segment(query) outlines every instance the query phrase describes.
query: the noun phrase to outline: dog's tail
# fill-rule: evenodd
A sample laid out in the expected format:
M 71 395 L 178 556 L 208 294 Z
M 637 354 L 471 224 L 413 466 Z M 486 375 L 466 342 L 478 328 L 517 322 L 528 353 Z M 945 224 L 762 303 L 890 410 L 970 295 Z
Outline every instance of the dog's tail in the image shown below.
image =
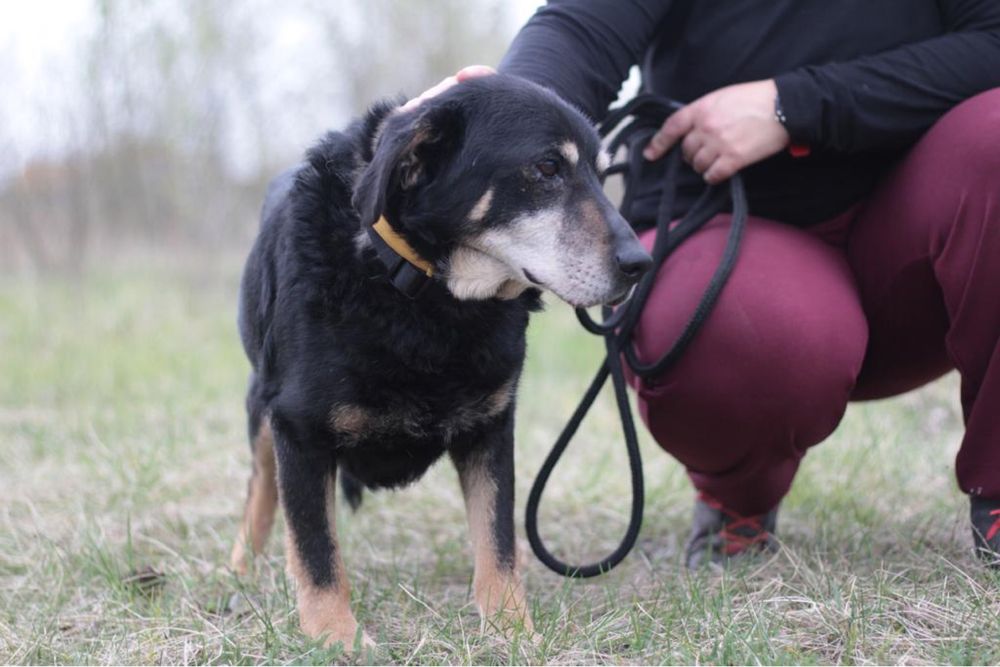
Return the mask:
M 353 511 L 357 510 L 362 503 L 364 486 L 358 479 L 354 477 L 342 467 L 339 470 L 340 486 L 345 499 Z

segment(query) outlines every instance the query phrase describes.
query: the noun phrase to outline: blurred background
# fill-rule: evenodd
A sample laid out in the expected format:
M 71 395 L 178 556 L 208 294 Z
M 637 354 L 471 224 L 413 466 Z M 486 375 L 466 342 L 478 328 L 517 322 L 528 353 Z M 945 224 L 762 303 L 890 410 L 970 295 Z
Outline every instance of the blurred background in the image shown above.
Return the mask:
M 45 0 L 0 3 L 0 86 L 4 101 L 0 108 L 0 273 L 76 272 L 123 253 L 187 254 L 194 251 L 246 250 L 254 232 L 263 186 L 269 177 L 292 162 L 326 129 L 338 129 L 377 98 L 403 93 L 412 96 L 467 63 L 496 64 L 516 31 L 540 3 L 536 0 L 291 0 L 287 2 L 175 0 Z

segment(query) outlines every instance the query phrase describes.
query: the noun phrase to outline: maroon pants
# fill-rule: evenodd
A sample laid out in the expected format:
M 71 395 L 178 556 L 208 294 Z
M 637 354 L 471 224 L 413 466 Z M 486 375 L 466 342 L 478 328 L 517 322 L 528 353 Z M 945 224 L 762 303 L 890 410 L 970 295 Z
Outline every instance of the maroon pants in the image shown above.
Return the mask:
M 738 263 L 711 316 L 678 364 L 658 379 L 631 382 L 637 388 L 642 417 L 658 443 L 685 465 L 695 486 L 740 514 L 757 514 L 773 508 L 788 491 L 804 451 L 831 435 L 850 401 L 883 397 L 911 390 L 955 368 L 961 373 L 961 398 L 967 430 L 956 463 L 958 483 L 964 492 L 1000 500 L 1000 88 L 967 100 L 937 122 L 867 200 L 832 221 L 804 230 L 759 218 L 749 219 Z M 662 268 L 635 337 L 640 357 L 647 361 L 662 355 L 688 319 L 723 252 L 730 216 L 719 216 L 679 248 Z M 653 231 L 642 240 L 651 247 Z

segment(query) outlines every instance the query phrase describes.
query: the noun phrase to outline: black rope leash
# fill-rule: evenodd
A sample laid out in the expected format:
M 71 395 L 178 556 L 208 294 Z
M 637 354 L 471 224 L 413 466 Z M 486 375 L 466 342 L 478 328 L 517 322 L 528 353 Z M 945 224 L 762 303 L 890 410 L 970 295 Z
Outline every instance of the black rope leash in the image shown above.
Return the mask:
M 644 506 L 644 480 L 636 430 L 628 399 L 622 357 L 636 376 L 647 378 L 660 375 L 678 360 L 708 317 L 735 265 L 748 213 L 747 202 L 742 180 L 738 174 L 730 178 L 728 190 L 714 185 L 707 188 L 680 222 L 671 228 L 671 215 L 676 195 L 676 177 L 680 162 L 680 149 L 675 146 L 667 156 L 663 190 L 657 214 L 656 239 L 652 252 L 653 266 L 639 282 L 629 300 L 616 309 L 602 306 L 602 322 L 594 321 L 585 309 L 576 309 L 577 318 L 587 331 L 603 337 L 607 354 L 580 403 L 549 453 L 532 486 L 526 505 L 525 529 L 534 553 L 550 570 L 567 577 L 588 578 L 608 572 L 623 560 L 634 547 L 642 522 Z M 631 513 L 627 529 L 618 547 L 606 557 L 592 564 L 570 565 L 552 554 L 542 541 L 538 531 L 538 510 L 544 489 L 552 472 L 610 375 L 628 454 L 632 491 Z M 670 349 L 653 363 L 642 363 L 630 341 L 655 282 L 657 274 L 664 261 L 678 246 L 717 214 L 725 210 L 732 202 L 732 221 L 724 253 L 692 316 Z M 611 114 L 599 128 L 605 138 L 627 118 L 632 118 L 610 141 L 608 149 L 614 155 L 623 145 L 628 148 L 628 159 L 611 167 L 605 174 L 637 174 L 642 165 L 641 147 L 646 145 L 668 115 L 682 105 L 652 94 L 641 94 Z M 626 219 L 630 218 L 634 195 L 630 179 L 626 178 L 626 189 L 620 209 Z

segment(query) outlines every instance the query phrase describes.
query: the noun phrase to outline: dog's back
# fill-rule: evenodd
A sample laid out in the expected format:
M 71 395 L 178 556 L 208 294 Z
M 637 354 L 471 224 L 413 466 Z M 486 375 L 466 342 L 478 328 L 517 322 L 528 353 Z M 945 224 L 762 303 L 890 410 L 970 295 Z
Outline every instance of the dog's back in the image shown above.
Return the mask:
M 279 282 L 294 280 L 297 259 L 292 244 L 316 245 L 315 234 L 302 234 L 303 229 L 308 232 L 308 227 L 295 228 L 295 215 L 317 218 L 317 211 L 309 209 L 308 204 L 326 187 L 319 172 L 307 161 L 286 169 L 269 183 L 261 209 L 258 235 L 246 262 L 241 282 L 238 324 L 244 349 L 256 373 L 266 360 L 268 340 L 266 335 L 272 323 Z M 330 133 L 311 153 L 324 152 L 324 159 L 340 164 L 345 171 L 351 169 L 354 163 L 351 151 L 344 148 L 358 140 L 349 133 L 357 134 L 358 129 L 355 124 L 345 133 Z M 322 204 L 322 196 L 316 203 Z

